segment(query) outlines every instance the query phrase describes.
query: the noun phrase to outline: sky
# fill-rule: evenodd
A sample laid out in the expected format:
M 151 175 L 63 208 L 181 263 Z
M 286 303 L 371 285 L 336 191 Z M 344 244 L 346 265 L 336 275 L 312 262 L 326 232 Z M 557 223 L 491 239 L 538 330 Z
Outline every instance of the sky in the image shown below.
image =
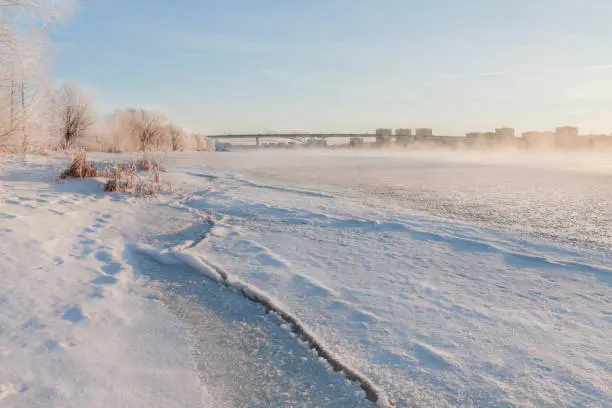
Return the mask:
M 171 120 L 196 133 L 213 134 L 285 131 L 330 132 L 372 132 L 375 128 L 430 127 L 438 135 L 461 135 L 470 131 L 485 131 L 506 125 L 521 131 L 553 129 L 557 125 L 578 125 L 583 133 L 612 133 L 612 6 L 609 0 L 234 0 L 83 0 L 73 18 L 53 33 L 56 50 L 54 72 L 58 82 L 71 81 L 95 90 L 98 110 L 107 114 L 118 108 L 143 107 L 167 112 Z

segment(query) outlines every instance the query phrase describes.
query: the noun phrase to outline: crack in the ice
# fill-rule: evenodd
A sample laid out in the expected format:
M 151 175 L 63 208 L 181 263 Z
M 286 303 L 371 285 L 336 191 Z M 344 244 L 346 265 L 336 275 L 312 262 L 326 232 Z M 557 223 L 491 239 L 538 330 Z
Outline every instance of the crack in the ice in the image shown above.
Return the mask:
M 197 246 L 208 238 L 211 233 L 212 229 L 214 228 L 215 224 L 211 217 L 206 218 L 206 223 L 208 224 L 208 228 L 203 234 L 192 241 L 190 245 L 186 246 L 183 250 L 185 249 L 189 249 L 193 248 Z
M 382 394 L 380 390 L 366 377 L 334 356 L 308 330 L 296 317 L 285 311 L 264 295 L 259 294 L 253 289 L 239 281 L 233 282 L 229 280 L 229 274 L 218 267 L 200 258 L 201 261 L 219 275 L 226 286 L 236 290 L 253 302 L 263 306 L 268 314 L 271 311 L 276 313 L 285 323 L 289 324 L 292 332 L 302 340 L 308 343 L 309 348 L 313 350 L 331 366 L 335 372 L 342 372 L 345 377 L 351 381 L 359 383 L 366 395 L 367 399 L 373 402 L 378 403 L 379 407 L 388 407 L 392 406 Z
M 201 257 L 179 251 L 156 251 L 138 246 L 134 246 L 137 251 L 149 256 L 158 262 L 167 263 L 167 255 L 173 255 L 182 262 L 193 268 L 203 272 L 202 268 L 206 268 L 208 273 L 204 273 L 205 277 L 223 285 L 242 294 L 245 298 L 264 307 L 266 313 L 274 312 L 284 322 L 289 325 L 291 332 L 306 343 L 310 349 L 314 351 L 331 366 L 335 372 L 341 372 L 348 380 L 358 383 L 365 393 L 368 400 L 375 403 L 381 408 L 390 408 L 394 406 L 381 391 L 371 380 L 333 355 L 306 327 L 299 319 L 283 309 L 267 296 L 245 283 L 229 275 L 226 271 L 210 263 Z
M 360 385 L 368 400 L 375 403 L 381 408 L 389 408 L 394 406 L 377 386 L 363 374 L 343 362 L 332 354 L 306 327 L 299 319 L 276 304 L 269 297 L 243 282 L 230 276 L 226 271 L 200 257 L 185 253 L 184 251 L 195 247 L 209 237 L 216 224 L 211 215 L 205 214 L 205 218 L 209 224 L 209 228 L 198 240 L 186 242 L 173 248 L 169 251 L 152 251 L 135 245 L 135 249 L 150 256 L 159 262 L 159 256 L 165 256 L 169 254 L 180 255 L 180 261 L 202 272 L 201 265 L 217 276 L 205 273 L 206 277 L 240 293 L 247 299 L 255 303 L 263 306 L 267 313 L 272 312 L 276 313 L 280 319 L 290 326 L 291 332 L 308 344 L 309 348 L 314 351 L 331 366 L 335 372 L 341 372 L 347 379 Z M 190 208 L 181 203 L 174 203 L 180 206 L 202 215 L 200 210 Z M 189 262 L 194 260 L 198 263 Z

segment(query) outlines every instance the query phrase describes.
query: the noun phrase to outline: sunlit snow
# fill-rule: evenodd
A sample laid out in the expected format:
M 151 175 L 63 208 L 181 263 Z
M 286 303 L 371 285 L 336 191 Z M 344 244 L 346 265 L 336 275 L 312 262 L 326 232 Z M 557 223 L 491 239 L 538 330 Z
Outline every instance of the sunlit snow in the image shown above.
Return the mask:
M 95 181 L 49 184 L 50 168 L 59 165 L 61 159 L 37 159 L 28 165 L 13 159 L 0 166 L 0 263 L 2 270 L 0 301 L 5 312 L 0 318 L 0 397 L 11 406 L 175 406 L 254 407 L 315 406 L 342 407 L 373 406 L 357 383 L 349 381 L 299 339 L 285 320 L 244 296 L 252 293 L 300 322 L 333 358 L 358 373 L 398 407 L 492 406 L 531 407 L 604 407 L 612 404 L 612 344 L 612 267 L 609 259 L 612 179 L 604 168 L 567 166 L 558 158 L 492 158 L 428 155 L 254 152 L 168 155 L 164 176 L 180 193 L 146 200 L 100 193 Z

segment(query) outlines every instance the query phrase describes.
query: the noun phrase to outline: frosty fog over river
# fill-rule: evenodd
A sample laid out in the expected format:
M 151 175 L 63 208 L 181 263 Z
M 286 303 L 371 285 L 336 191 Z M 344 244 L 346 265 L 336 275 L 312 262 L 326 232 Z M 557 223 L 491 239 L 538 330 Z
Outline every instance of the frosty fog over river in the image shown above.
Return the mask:
M 237 287 L 258 293 L 297 319 L 335 358 L 360 373 L 397 407 L 603 407 L 612 405 L 612 265 L 610 259 L 612 200 L 612 171 L 603 155 L 557 154 L 553 156 L 495 154 L 486 158 L 467 153 L 370 153 L 359 155 L 330 152 L 259 152 L 167 155 L 165 178 L 183 192 L 148 201 L 98 193 L 88 184 L 49 186 L 40 176 L 50 166 L 59 166 L 60 158 L 28 165 L 15 161 L 2 165 L 2 265 L 27 237 L 37 237 L 29 249 L 55 262 L 41 274 L 15 257 L 6 272 L 17 289 L 1 287 L 0 300 L 16 317 L 3 317 L 0 346 L 9 364 L 0 368 L 6 400 L 23 407 L 48 398 L 57 406 L 75 406 L 93 394 L 101 407 L 113 402 L 101 390 L 106 381 L 103 367 L 92 371 L 91 332 L 106 338 L 104 322 L 120 322 L 122 345 L 108 356 L 109 372 L 123 372 L 122 356 L 129 355 L 132 365 L 151 369 L 129 373 L 133 389 L 157 389 L 166 406 L 257 407 L 313 406 L 342 407 L 375 406 L 358 386 L 336 372 L 292 333 L 285 321 L 244 297 Z M 49 302 L 57 313 L 30 315 L 21 309 L 33 296 L 25 277 L 58 289 Z M 49 275 L 54 271 L 92 268 L 95 261 L 102 272 L 77 284 L 57 283 Z M 44 239 L 77 231 L 85 225 L 80 241 L 68 245 Z M 60 380 L 85 373 L 82 393 L 67 390 Z M 59 361 L 63 368 L 55 370 L 30 367 L 34 361 Z M 129 406 L 162 406 L 151 397 Z M 40 221 L 43 213 L 58 218 L 52 226 Z M 28 352 L 15 350 L 16 341 L 32 345 Z M 33 174 L 25 179 L 17 176 L 25 165 Z M 221 284 L 215 274 L 227 275 L 228 285 Z M 90 334 L 78 334 L 88 324 Z

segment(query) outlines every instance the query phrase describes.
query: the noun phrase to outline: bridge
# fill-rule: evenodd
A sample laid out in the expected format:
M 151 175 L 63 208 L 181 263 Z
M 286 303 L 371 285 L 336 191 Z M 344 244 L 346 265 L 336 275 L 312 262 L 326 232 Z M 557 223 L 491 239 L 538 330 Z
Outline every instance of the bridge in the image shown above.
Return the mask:
M 314 140 L 321 139 L 325 140 L 329 138 L 376 138 L 377 134 L 350 134 L 328 133 L 287 133 L 269 134 L 242 134 L 234 135 L 230 134 L 224 135 L 211 135 L 206 138 L 216 140 L 237 139 L 255 139 L 257 147 L 260 143 L 260 139 L 269 138 L 279 139 L 277 138 L 292 140 L 301 143 L 305 143 L 310 140 Z

